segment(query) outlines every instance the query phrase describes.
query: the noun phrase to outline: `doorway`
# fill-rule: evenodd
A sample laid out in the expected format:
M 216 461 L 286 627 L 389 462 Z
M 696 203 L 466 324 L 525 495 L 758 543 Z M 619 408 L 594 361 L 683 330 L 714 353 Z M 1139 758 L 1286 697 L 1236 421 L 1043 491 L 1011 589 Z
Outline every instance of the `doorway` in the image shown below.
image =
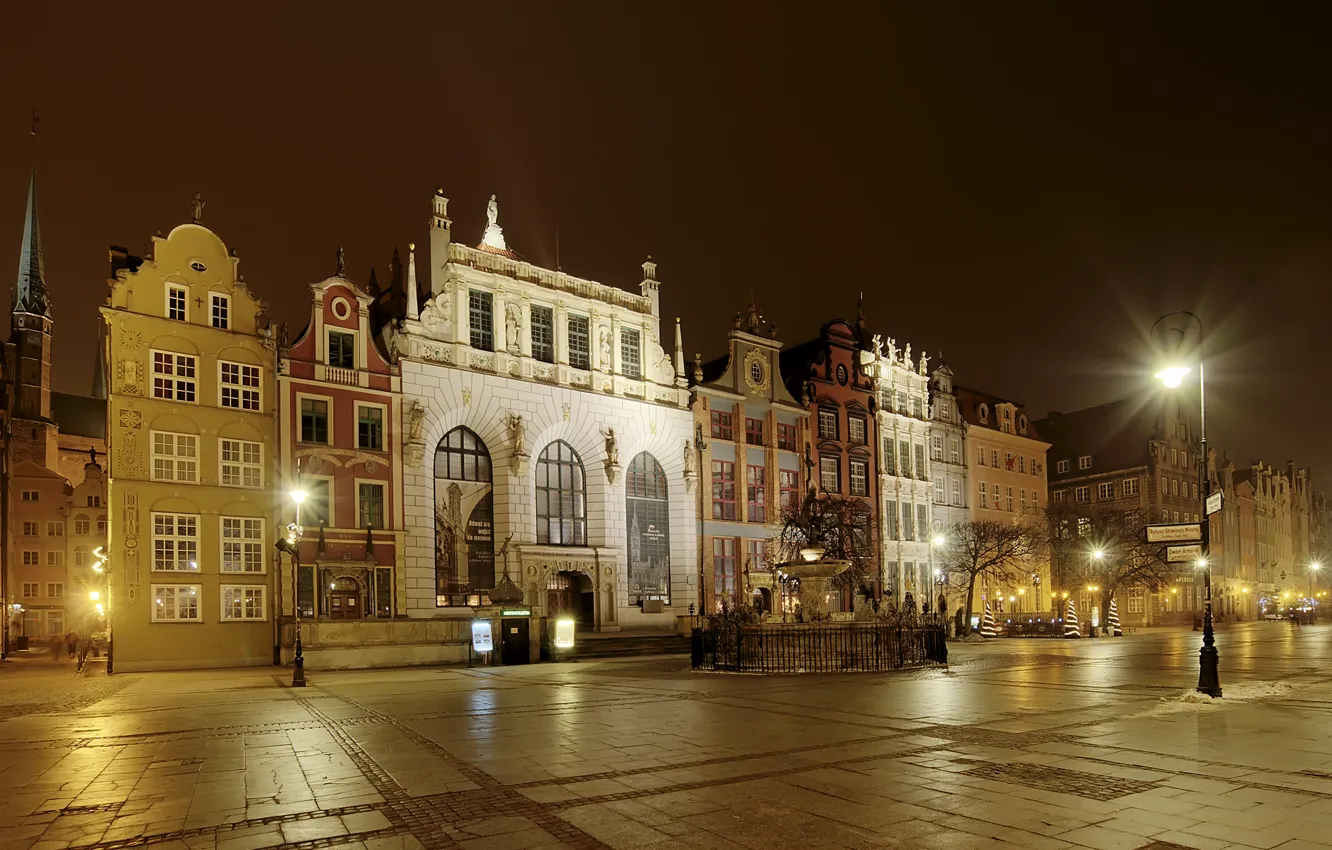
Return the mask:
M 331 583 L 329 598 L 329 615 L 331 619 L 358 619 L 362 617 L 361 602 L 361 594 L 359 586 L 355 580 L 350 578 L 339 578 Z

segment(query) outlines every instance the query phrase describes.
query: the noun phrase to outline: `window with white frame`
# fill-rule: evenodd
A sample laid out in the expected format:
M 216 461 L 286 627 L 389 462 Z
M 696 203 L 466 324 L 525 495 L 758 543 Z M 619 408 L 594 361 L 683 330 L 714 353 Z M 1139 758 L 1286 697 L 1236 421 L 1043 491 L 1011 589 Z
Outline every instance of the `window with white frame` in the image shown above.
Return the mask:
M 167 317 L 172 320 L 187 321 L 187 304 L 188 298 L 187 291 L 184 287 L 176 286 L 168 286 Z
M 196 403 L 197 358 L 191 355 L 160 351 L 153 351 L 153 392 L 154 398 L 190 403 Z
M 1078 461 L 1078 469 L 1083 470 L 1091 468 L 1091 456 L 1079 456 Z
M 1098 500 L 1109 500 L 1114 498 L 1114 482 L 1102 482 L 1097 485 Z
M 1080 486 L 1075 489 L 1075 501 L 1079 503 L 1084 503 L 1090 501 L 1090 486 Z
M 201 585 L 159 585 L 155 584 L 151 587 L 153 595 L 153 605 L 151 618 L 153 622 L 201 622 L 200 605 Z
M 1056 473 L 1067 473 L 1070 468 L 1070 463 L 1067 459 L 1057 461 L 1056 466 Z
M 384 451 L 384 408 L 380 406 L 362 404 L 357 406 L 358 427 L 357 432 L 358 448 L 375 451 Z
M 198 515 L 154 512 L 152 516 L 153 528 L 154 561 L 153 570 L 158 571 L 178 571 L 195 572 L 199 571 L 198 560 Z
M 328 330 L 328 340 L 327 362 L 329 366 L 344 369 L 354 369 L 356 362 L 355 354 L 356 344 L 356 335 L 351 332 L 339 330 Z
M 63 551 L 55 550 L 47 550 L 46 566 L 63 566 Z
M 212 327 L 220 329 L 229 329 L 229 296 L 216 293 L 210 294 L 211 310 L 211 323 Z
M 221 620 L 226 621 L 256 621 L 265 620 L 264 587 L 252 585 L 221 585 Z
M 264 559 L 264 520 L 256 518 L 222 516 L 221 521 L 221 572 L 226 573 L 263 573 L 265 569 Z
M 63 522 L 57 521 L 48 521 L 46 532 L 48 536 L 57 537 L 64 537 L 64 526 Z
M 151 431 L 152 445 L 151 455 L 152 471 L 151 475 L 153 480 L 189 483 L 198 483 L 198 439 L 196 435 L 159 431 Z
M 261 408 L 260 399 L 260 367 L 224 361 L 220 361 L 221 407 L 259 412 Z
M 1122 492 L 1124 496 L 1136 496 L 1139 492 L 1139 481 L 1135 478 L 1131 478 L 1122 480 Z
M 638 379 L 642 377 L 641 358 L 641 332 L 634 329 L 622 328 L 620 336 L 621 374 L 629 378 Z

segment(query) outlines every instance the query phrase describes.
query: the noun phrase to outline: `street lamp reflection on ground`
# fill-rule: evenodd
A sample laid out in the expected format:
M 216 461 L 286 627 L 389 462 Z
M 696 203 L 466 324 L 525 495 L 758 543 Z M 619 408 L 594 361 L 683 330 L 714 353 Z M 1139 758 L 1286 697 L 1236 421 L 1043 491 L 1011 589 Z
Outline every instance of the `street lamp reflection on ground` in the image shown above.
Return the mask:
M 1222 689 L 1219 680 L 1219 654 L 1215 646 L 1211 584 L 1211 571 L 1207 560 L 1210 553 L 1210 524 L 1207 511 L 1207 503 L 1210 492 L 1209 462 L 1207 444 L 1204 365 L 1201 356 L 1203 347 L 1204 329 L 1201 320 L 1191 312 L 1180 312 L 1161 317 L 1152 327 L 1150 335 L 1155 342 L 1157 329 L 1164 324 L 1164 332 L 1179 334 L 1179 351 L 1169 353 L 1175 361 L 1167 364 L 1154 375 L 1169 389 L 1179 388 L 1195 363 L 1198 371 L 1199 411 L 1198 497 L 1201 504 L 1201 556 L 1197 565 L 1203 570 L 1205 603 L 1203 621 L 1203 646 L 1200 652 L 1199 680 L 1196 690 L 1214 697 L 1222 697 Z M 1195 329 L 1197 347 L 1192 352 L 1189 363 L 1177 362 L 1180 356 L 1189 354 L 1184 344 Z

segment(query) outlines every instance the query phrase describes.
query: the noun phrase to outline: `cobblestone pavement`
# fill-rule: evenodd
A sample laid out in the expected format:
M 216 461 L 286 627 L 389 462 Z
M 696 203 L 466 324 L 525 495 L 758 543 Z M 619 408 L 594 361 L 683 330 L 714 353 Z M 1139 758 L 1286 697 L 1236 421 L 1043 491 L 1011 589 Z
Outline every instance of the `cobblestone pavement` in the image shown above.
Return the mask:
M 1257 623 L 1229 625 L 1219 635 L 1226 698 L 1218 703 L 1183 698 L 1196 681 L 1198 634 L 1180 630 L 1144 631 L 1121 639 L 996 641 L 955 646 L 951 669 L 886 674 L 768 677 L 691 673 L 682 659 L 648 659 L 506 668 L 310 672 L 311 687 L 291 690 L 288 673 L 271 668 L 74 679 L 69 669 L 0 664 L 0 706 L 21 707 L 0 719 L 0 847 L 9 850 L 152 847 L 173 850 L 288 848 L 525 850 L 529 848 L 1066 848 L 1332 848 L 1332 742 L 1326 734 L 1332 708 L 1332 628 Z

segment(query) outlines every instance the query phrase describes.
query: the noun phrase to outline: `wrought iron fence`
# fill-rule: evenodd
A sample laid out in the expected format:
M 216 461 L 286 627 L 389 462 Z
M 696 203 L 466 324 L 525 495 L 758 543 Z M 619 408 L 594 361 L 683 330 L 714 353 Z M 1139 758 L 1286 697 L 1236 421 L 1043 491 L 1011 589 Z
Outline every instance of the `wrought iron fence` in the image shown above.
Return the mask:
M 753 673 L 807 673 L 858 671 L 880 671 L 947 664 L 947 651 L 944 628 L 940 625 L 899 626 L 890 624 L 836 623 L 815 625 L 739 626 L 694 629 L 692 635 L 692 666 L 697 669 Z

